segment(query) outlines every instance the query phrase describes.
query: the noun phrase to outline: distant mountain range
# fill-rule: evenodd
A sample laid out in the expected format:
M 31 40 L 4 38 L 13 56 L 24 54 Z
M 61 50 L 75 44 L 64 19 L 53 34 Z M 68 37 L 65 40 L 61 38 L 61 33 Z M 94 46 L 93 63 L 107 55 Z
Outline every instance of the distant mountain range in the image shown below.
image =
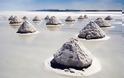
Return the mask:
M 122 12 L 122 10 L 81 10 L 69 9 L 62 10 L 56 9 L 45 9 L 41 10 L 31 10 L 34 11 L 44 11 L 57 12 L 114 12 L 112 11 L 117 12 Z

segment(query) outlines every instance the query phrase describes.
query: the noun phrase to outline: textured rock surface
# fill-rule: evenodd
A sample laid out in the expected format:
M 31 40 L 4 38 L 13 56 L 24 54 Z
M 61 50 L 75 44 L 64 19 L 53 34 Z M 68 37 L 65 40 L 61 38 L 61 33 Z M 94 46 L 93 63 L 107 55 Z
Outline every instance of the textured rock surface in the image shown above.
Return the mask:
M 76 21 L 70 16 L 68 16 L 65 21 L 68 22 Z
M 16 24 L 21 23 L 21 21 L 16 15 L 11 21 L 10 19 L 10 24 Z
M 103 30 L 94 22 L 89 22 L 89 24 L 85 25 L 87 26 L 83 28 L 80 32 L 78 36 L 80 38 L 89 40 L 90 39 L 99 39 L 105 37 L 105 34 Z
M 21 34 L 26 33 L 32 33 L 36 32 L 36 28 L 30 23 L 28 21 L 24 21 L 23 23 L 19 28 L 17 32 L 18 33 L 23 33 Z
M 54 16 L 53 16 L 47 21 L 46 25 L 58 25 L 62 23 Z
M 34 21 L 41 21 L 41 19 L 37 16 L 35 16 L 33 20 Z
M 101 27 L 110 27 L 111 25 L 111 23 L 106 21 L 107 20 L 105 20 L 101 18 L 97 18 L 95 21 L 96 24 Z
M 81 69 L 88 68 L 92 63 L 92 59 L 88 56 L 86 52 L 82 50 L 81 49 L 80 47 L 74 39 L 72 40 L 71 40 L 68 42 L 64 43 L 60 50 L 55 54 L 54 53 L 54 57 L 51 62 L 51 66 L 54 68 L 62 69 L 66 69 L 73 68 L 79 70 L 83 70 Z
M 110 16 L 108 16 L 104 19 L 107 20 L 112 20 L 112 17 Z

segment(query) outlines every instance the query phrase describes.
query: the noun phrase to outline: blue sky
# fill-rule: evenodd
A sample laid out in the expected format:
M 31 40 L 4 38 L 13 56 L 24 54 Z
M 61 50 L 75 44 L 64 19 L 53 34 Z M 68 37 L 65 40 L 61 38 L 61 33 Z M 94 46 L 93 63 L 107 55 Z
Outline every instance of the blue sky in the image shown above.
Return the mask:
M 121 9 L 123 7 L 124 1 L 124 0 L 0 0 L 0 10 L 31 10 L 46 9 Z

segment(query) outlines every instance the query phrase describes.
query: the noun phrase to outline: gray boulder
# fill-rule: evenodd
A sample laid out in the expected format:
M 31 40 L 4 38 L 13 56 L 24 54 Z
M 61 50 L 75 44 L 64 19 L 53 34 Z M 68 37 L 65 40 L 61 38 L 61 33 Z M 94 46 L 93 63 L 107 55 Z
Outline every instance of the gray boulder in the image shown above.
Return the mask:
M 110 16 L 108 16 L 104 19 L 107 20 L 111 20 L 114 19 Z
M 46 24 L 47 25 L 60 25 L 62 23 L 54 16 L 53 16 L 50 18 L 49 19 Z
M 21 23 L 21 20 L 16 16 L 12 19 L 11 19 L 9 24 L 17 24 Z
M 24 34 L 27 33 L 32 33 L 36 32 L 36 28 L 29 22 L 28 21 L 24 21 L 23 23 L 19 28 L 17 32 L 18 33 Z
M 105 37 L 105 34 L 103 30 L 94 22 L 90 22 L 86 25 L 87 26 L 83 28 L 80 32 L 78 36 L 80 38 L 89 40 L 92 39 L 99 39 Z
M 92 58 L 90 58 L 86 52 L 82 50 L 78 44 L 77 45 L 77 40 L 73 39 L 68 42 L 64 43 L 62 47 L 60 49 L 55 55 L 54 53 L 54 58 L 52 59 L 50 63 L 51 63 L 51 67 L 59 69 L 67 69 L 71 68 L 79 70 L 82 70 L 88 68 L 90 65 L 91 67 L 92 62 Z
M 70 16 L 69 16 L 64 20 L 67 22 L 71 22 L 76 21 Z
M 33 20 L 34 21 L 41 21 L 41 19 L 37 16 L 35 16 Z

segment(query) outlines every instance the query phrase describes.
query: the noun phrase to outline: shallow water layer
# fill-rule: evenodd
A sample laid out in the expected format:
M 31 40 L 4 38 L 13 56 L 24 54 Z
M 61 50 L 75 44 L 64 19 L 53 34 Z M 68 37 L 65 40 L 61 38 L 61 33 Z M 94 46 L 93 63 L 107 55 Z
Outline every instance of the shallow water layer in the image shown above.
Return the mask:
M 54 73 L 46 70 L 44 65 L 44 61 L 48 58 L 60 48 L 62 44 L 72 37 L 76 37 L 76 36 L 83 26 L 84 26 L 90 21 L 88 20 L 81 21 L 77 21 L 74 23 L 65 23 L 63 18 L 60 20 L 64 22 L 63 26 L 52 28 L 46 27 L 45 23 L 46 22 L 42 20 L 41 22 L 37 23 L 31 23 L 37 28 L 40 33 L 39 34 L 29 35 L 20 35 L 16 33 L 18 27 L 12 26 L 9 25 L 7 20 L 1 20 L 0 23 L 0 44 L 1 42 L 0 49 L 0 78 L 73 78 L 71 77 L 65 76 Z M 103 29 L 107 34 L 107 35 L 111 37 L 109 40 L 103 41 L 85 41 L 79 40 L 80 44 L 84 44 L 84 45 L 95 57 L 99 59 L 100 63 L 101 63 L 102 69 L 101 71 L 93 75 L 86 77 L 85 78 L 124 78 L 124 73 L 123 75 L 124 69 L 123 70 L 124 63 L 124 59 L 123 61 L 124 53 L 124 28 L 121 23 L 121 15 L 117 15 L 119 16 L 114 17 L 115 21 L 112 21 L 112 26 L 116 26 L 112 28 L 103 28 Z M 91 16 L 91 20 L 93 20 L 97 17 Z M 80 78 L 84 78 L 82 75 L 82 77 L 78 77 Z

